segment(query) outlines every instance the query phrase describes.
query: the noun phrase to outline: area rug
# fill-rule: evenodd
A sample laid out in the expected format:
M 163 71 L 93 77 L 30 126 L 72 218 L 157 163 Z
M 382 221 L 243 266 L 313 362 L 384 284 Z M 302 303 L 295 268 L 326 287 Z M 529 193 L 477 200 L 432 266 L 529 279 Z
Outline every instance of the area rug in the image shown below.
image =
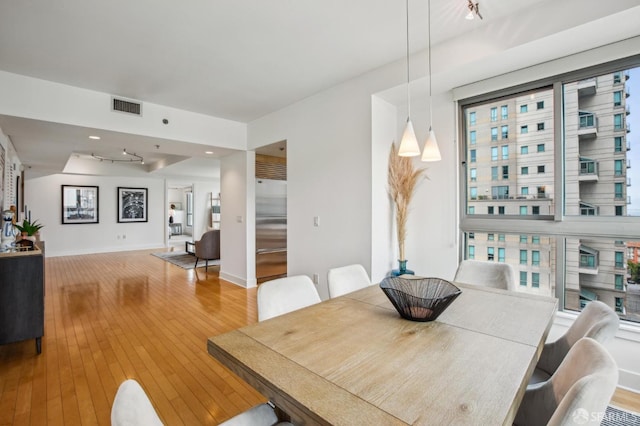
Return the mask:
M 608 406 L 605 414 L 601 420 L 601 426 L 640 426 L 640 416 L 636 413 L 624 410 L 617 407 L 612 406 Z
M 183 251 L 173 251 L 169 252 L 150 253 L 155 256 L 184 269 L 193 269 L 195 265 L 196 261 L 196 257 Z M 220 264 L 220 260 L 210 260 L 208 263 L 209 266 L 215 266 Z M 203 259 L 198 262 L 198 268 L 205 267 L 206 263 Z

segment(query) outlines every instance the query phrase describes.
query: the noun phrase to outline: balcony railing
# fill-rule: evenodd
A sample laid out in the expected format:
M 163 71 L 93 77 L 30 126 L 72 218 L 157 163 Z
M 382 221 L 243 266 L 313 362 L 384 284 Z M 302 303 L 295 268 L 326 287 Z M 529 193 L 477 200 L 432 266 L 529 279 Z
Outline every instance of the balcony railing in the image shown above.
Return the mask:
M 581 159 L 579 165 L 579 181 L 598 181 L 598 162 L 594 160 L 588 159 Z
M 581 138 L 592 138 L 597 136 L 597 127 L 598 121 L 596 115 L 592 113 L 587 113 L 581 112 L 579 117 L 578 136 Z

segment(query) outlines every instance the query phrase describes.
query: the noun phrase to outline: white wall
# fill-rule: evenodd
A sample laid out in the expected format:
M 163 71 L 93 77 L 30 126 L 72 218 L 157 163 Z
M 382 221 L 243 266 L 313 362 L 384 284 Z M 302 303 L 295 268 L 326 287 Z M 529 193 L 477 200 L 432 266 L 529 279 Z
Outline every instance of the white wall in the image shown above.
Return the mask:
M 255 263 L 255 152 L 240 152 L 221 158 L 221 177 L 220 204 L 221 216 L 220 220 L 221 238 L 221 261 L 220 278 L 245 287 L 256 287 Z

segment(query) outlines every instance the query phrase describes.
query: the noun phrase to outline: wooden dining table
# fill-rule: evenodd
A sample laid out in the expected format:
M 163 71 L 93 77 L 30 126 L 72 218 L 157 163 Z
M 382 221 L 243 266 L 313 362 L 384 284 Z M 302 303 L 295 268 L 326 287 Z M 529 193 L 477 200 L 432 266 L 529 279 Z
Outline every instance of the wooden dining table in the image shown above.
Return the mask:
M 402 319 L 380 288 L 376 285 L 296 311 L 220 335 L 208 339 L 208 353 L 255 388 L 289 416 L 293 424 L 372 425 L 442 425 L 446 424 L 495 425 L 512 423 L 551 326 L 558 305 L 555 298 L 460 284 L 456 284 L 463 292 L 434 322 L 415 322 Z

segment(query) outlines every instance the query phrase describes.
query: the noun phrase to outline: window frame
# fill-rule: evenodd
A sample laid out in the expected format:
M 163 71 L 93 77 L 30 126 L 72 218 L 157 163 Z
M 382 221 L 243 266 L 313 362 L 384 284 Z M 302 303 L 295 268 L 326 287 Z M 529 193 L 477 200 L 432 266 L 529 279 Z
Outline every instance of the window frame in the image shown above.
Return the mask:
M 489 102 L 496 104 L 519 94 L 553 88 L 553 121 L 549 127 L 555 141 L 553 149 L 553 163 L 548 165 L 554 169 L 554 195 L 558 201 L 550 215 L 541 215 L 536 217 L 515 215 L 498 217 L 483 215 L 469 216 L 466 212 L 467 207 L 466 190 L 459 190 L 460 204 L 460 219 L 459 223 L 461 255 L 465 246 L 464 237 L 466 232 L 497 232 L 511 234 L 529 234 L 544 235 L 555 240 L 555 261 L 558 266 L 555 271 L 556 292 L 555 296 L 559 299 L 559 310 L 564 310 L 564 296 L 565 290 L 564 275 L 566 271 L 565 248 L 567 238 L 604 238 L 616 240 L 640 240 L 640 217 L 628 216 L 566 216 L 564 209 L 564 131 L 562 109 L 564 84 L 633 68 L 640 67 L 640 54 L 628 57 L 554 75 L 515 86 L 503 87 L 493 91 L 467 97 L 454 97 L 461 118 L 457 123 L 460 134 L 466 126 L 463 113 L 465 109 L 477 105 L 485 105 Z M 466 142 L 464 138 L 458 146 L 460 158 L 464 160 L 466 156 Z M 459 184 L 462 189 L 466 188 L 467 183 L 464 177 L 464 168 L 461 166 Z M 624 116 L 622 122 L 622 131 L 626 130 Z M 629 324 L 640 328 L 637 323 L 627 322 Z M 626 150 L 627 146 L 621 146 L 622 153 Z M 539 109 L 535 102 L 532 108 Z M 502 84 L 496 81 L 496 87 Z

